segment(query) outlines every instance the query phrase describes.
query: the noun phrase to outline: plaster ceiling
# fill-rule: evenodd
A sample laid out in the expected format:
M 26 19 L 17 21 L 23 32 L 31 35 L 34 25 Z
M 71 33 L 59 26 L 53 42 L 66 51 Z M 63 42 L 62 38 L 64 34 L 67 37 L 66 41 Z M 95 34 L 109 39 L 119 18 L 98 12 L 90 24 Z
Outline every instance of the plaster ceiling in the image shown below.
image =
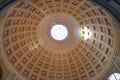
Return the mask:
M 114 40 L 115 39 L 114 34 L 114 22 L 110 16 L 103 10 L 95 4 L 87 1 L 85 0 L 21 0 L 11 7 L 6 13 L 6 15 L 4 19 L 3 28 L 2 40 L 5 53 L 7 59 L 11 65 L 21 76 L 27 80 L 92 80 L 94 79 L 105 70 L 106 66 L 110 63 L 110 59 L 113 57 L 114 47 L 115 47 Z M 59 41 L 54 40 L 51 36 L 50 33 L 51 27 L 56 24 L 61 24 L 65 25 L 68 31 L 68 35 L 66 39 Z M 83 30 L 85 29 L 89 30 L 87 35 L 92 34 L 87 40 L 84 35 L 86 32 Z

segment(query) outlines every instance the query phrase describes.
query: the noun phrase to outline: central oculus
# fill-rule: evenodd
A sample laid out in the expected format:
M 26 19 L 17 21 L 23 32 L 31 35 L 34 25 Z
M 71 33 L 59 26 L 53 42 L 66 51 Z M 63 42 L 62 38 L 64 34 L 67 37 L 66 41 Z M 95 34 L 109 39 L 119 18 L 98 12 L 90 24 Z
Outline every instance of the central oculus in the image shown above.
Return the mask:
M 66 38 L 68 35 L 68 31 L 65 25 L 60 24 L 56 24 L 52 26 L 50 33 L 53 39 L 58 40 L 62 40 L 66 39 Z

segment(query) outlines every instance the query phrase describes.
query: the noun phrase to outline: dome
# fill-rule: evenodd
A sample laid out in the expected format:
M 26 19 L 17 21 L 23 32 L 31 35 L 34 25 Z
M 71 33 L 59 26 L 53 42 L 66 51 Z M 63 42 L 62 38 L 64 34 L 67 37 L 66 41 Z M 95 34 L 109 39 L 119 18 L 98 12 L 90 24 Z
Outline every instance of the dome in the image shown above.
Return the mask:
M 11 66 L 14 70 L 14 72 L 18 74 L 17 75 L 23 79 L 28 80 L 93 80 L 97 78 L 106 68 L 110 64 L 111 60 L 113 57 L 115 49 L 115 39 L 116 39 L 115 35 L 116 33 L 114 29 L 115 25 L 115 23 L 111 16 L 106 13 L 105 11 L 95 4 L 86 0 L 21 0 L 16 3 L 9 8 L 5 13 L 6 16 L 4 17 L 2 27 L 3 25 L 2 36 L 2 44 L 6 59 Z

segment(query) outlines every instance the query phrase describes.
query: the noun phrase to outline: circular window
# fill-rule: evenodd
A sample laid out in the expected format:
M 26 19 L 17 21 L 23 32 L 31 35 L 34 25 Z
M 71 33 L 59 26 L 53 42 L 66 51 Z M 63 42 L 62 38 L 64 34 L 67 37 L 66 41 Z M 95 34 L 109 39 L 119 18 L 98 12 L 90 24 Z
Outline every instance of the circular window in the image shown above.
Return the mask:
M 62 40 L 66 39 L 66 38 L 68 35 L 68 31 L 66 27 L 67 26 L 65 26 L 61 24 L 55 24 L 57 25 L 53 25 L 51 29 L 50 33 L 53 39 L 58 40 Z
M 108 80 L 120 80 L 120 74 L 118 73 L 115 73 L 111 74 Z

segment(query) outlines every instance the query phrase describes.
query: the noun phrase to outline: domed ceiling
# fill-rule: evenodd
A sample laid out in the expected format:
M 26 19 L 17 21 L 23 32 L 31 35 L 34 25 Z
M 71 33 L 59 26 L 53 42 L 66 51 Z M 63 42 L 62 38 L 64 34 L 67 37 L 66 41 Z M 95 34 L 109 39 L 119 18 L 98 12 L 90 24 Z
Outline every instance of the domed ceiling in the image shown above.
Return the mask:
M 21 0 L 11 7 L 6 13 L 6 15 L 4 19 L 3 28 L 2 41 L 3 39 L 3 45 L 5 53 L 7 59 L 11 65 L 19 75 L 21 75 L 24 79 L 29 80 L 92 80 L 96 79 L 97 76 L 102 73 L 109 64 L 113 55 L 115 45 L 114 42 L 115 37 L 114 34 L 114 22 L 110 16 L 104 11 L 96 5 L 86 0 Z M 52 36 L 52 30 L 56 25 L 60 25 L 64 26 L 64 29 L 60 27 L 54 30 L 53 29 L 53 34 Z M 62 39 L 58 40 L 53 37 L 53 36 L 54 35 L 58 37 L 66 35 L 67 36 Z M 66 28 L 67 32 L 64 32 Z

